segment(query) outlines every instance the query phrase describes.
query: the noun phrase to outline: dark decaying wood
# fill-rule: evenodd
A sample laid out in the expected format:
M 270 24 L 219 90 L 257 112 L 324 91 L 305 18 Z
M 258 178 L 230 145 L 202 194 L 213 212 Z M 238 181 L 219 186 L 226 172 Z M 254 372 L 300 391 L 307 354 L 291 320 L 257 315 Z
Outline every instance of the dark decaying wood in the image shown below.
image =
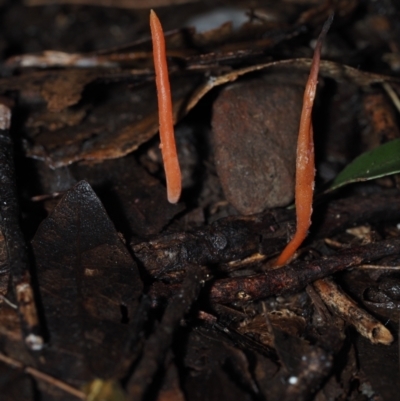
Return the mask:
M 195 262 L 202 265 L 218 265 L 237 260 L 243 259 L 257 253 L 270 257 L 278 253 L 283 247 L 294 224 L 293 212 L 281 209 L 247 217 L 233 216 L 221 219 L 207 227 L 183 233 L 164 234 L 148 242 L 131 245 L 136 258 L 141 262 L 147 273 L 154 277 L 173 276 L 175 271 L 183 270 L 186 264 Z M 322 238 L 334 235 L 347 228 L 368 222 L 370 224 L 375 222 L 394 221 L 400 217 L 400 210 L 398 206 L 400 198 L 400 193 L 396 190 L 388 190 L 366 196 L 355 196 L 330 202 L 328 205 L 316 206 L 314 222 L 312 228 L 318 238 Z M 226 265 L 223 270 L 230 270 Z
M 187 263 L 197 263 L 201 265 L 209 265 L 233 261 L 244 258 L 260 251 L 260 236 L 264 235 L 270 241 L 266 241 L 267 253 L 277 252 L 285 243 L 285 227 L 279 228 L 277 221 L 281 214 L 286 215 L 286 212 L 274 214 L 270 212 L 256 216 L 246 217 L 238 217 L 234 216 L 219 220 L 207 227 L 200 228 L 194 232 L 176 233 L 163 235 L 148 242 L 133 245 L 133 251 L 136 257 L 143 265 L 146 270 L 151 276 L 160 277 L 174 270 L 182 270 Z
M 200 269 L 190 269 L 181 287 L 175 295 L 171 298 L 170 302 L 165 311 L 161 322 L 157 325 L 153 334 L 149 337 L 143 350 L 142 357 L 127 385 L 128 399 L 134 401 L 143 399 L 147 389 L 162 364 L 173 339 L 174 333 L 180 321 L 190 309 L 193 303 L 197 298 L 201 289 L 205 275 Z
M 11 121 L 11 109 L 5 104 L 0 102 L 0 214 L 1 224 L 0 231 L 1 257 L 2 261 L 0 271 L 0 292 L 3 296 L 7 291 L 10 274 L 15 294 L 22 327 L 27 346 L 33 350 L 41 350 L 43 346 L 43 339 L 36 308 L 34 292 L 31 283 L 28 253 L 24 237 L 20 228 L 20 216 L 17 195 L 16 177 L 15 173 L 13 144 L 9 132 Z
M 210 292 L 210 299 L 215 302 L 228 303 L 238 301 L 245 301 L 254 300 L 289 292 L 294 292 L 303 288 L 309 283 L 326 276 L 365 262 L 382 258 L 386 256 L 394 255 L 400 252 L 400 239 L 394 238 L 363 246 L 342 250 L 335 255 L 329 257 L 323 257 L 311 262 L 295 262 L 287 266 L 278 269 L 266 271 L 265 273 L 243 278 L 229 278 L 219 280 L 212 285 Z
M 263 273 L 249 276 L 217 279 L 212 283 L 209 289 L 209 301 L 225 304 L 236 302 L 242 304 L 276 295 L 296 292 L 304 288 L 309 284 L 319 279 L 369 261 L 377 260 L 384 257 L 396 255 L 400 250 L 400 241 L 397 237 L 372 244 L 342 250 L 328 257 L 323 257 L 313 261 L 296 261 L 291 264 L 275 270 L 267 270 Z M 148 291 L 154 305 L 170 297 L 182 286 L 178 283 L 168 284 L 156 281 Z

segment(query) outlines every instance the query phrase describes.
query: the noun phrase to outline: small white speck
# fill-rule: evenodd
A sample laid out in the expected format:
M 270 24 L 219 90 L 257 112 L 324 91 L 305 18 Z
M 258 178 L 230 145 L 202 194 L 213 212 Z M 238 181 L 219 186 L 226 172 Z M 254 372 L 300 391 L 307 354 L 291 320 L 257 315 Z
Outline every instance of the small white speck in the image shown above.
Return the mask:
M 44 342 L 42 337 L 34 334 L 30 334 L 25 338 L 25 342 L 30 349 L 34 351 L 39 351 L 43 349 Z
M 297 384 L 298 380 L 298 378 L 294 376 L 291 376 L 288 381 L 289 383 L 289 384 L 293 385 Z
M 400 224 L 399 222 L 396 226 L 397 229 L 400 230 Z

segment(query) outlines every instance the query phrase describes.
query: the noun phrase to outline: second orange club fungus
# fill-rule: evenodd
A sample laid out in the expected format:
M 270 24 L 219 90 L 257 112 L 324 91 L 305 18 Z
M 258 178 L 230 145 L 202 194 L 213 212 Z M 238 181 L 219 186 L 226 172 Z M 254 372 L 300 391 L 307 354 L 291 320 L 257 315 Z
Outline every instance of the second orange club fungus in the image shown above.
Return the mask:
M 172 103 L 166 56 L 165 41 L 161 24 L 155 12 L 151 9 L 150 14 L 150 24 L 153 48 L 153 54 L 156 77 L 156 82 L 158 102 L 159 118 L 160 146 L 163 160 L 167 186 L 167 198 L 170 203 L 177 203 L 181 194 L 181 173 L 177 153 L 174 135 Z
M 275 263 L 276 266 L 281 266 L 289 262 L 307 235 L 311 224 L 312 206 L 315 172 L 313 131 L 312 122 L 312 109 L 314 102 L 318 80 L 318 75 L 320 63 L 320 57 L 323 39 L 329 29 L 333 19 L 333 14 L 325 23 L 316 43 L 309 76 L 305 90 L 299 128 L 297 149 L 296 164 L 295 200 L 297 224 L 294 236 L 284 249 Z

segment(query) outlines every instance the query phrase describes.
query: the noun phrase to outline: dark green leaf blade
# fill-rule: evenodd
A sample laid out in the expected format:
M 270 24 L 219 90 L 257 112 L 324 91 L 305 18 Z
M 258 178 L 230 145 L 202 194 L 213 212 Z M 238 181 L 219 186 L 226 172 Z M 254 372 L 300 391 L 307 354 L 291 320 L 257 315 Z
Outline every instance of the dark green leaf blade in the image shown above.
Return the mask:
M 400 138 L 386 143 L 376 148 L 361 155 L 355 159 L 339 173 L 337 177 L 335 178 L 326 192 L 330 192 L 345 185 L 356 182 L 366 181 L 398 173 L 400 172 Z

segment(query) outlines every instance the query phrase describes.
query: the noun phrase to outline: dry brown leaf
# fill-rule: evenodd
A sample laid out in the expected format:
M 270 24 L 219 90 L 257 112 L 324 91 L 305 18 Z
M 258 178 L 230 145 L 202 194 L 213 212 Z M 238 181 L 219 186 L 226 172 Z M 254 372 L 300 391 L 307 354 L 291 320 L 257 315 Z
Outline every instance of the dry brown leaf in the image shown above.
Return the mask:
M 217 77 L 211 76 L 206 83 L 198 88 L 191 98 L 186 107 L 186 112 L 192 109 L 198 102 L 202 98 L 210 91 L 214 88 L 227 83 L 235 81 L 240 77 L 253 72 L 265 70 L 278 71 L 282 72 L 284 69 L 289 70 L 295 70 L 299 72 L 308 72 L 311 65 L 311 59 L 290 59 L 288 60 L 283 60 L 242 68 Z M 320 63 L 320 75 L 324 77 L 329 77 L 341 83 L 350 81 L 361 87 L 384 82 L 400 82 L 399 78 L 361 71 L 357 69 L 340 63 L 324 60 Z
M 36 138 L 34 145 L 27 150 L 29 156 L 45 160 L 53 167 L 61 167 L 81 160 L 98 162 L 107 159 L 121 157 L 135 150 L 142 144 L 149 140 L 158 130 L 157 108 L 154 94 L 149 95 L 148 91 L 153 92 L 153 88 L 139 89 L 137 100 L 129 106 L 123 99 L 119 100 L 121 110 L 125 109 L 125 114 L 121 111 L 114 111 L 120 115 L 120 121 L 107 126 L 107 121 L 102 121 L 102 117 L 111 119 L 110 110 L 115 107 L 115 100 L 112 101 L 109 112 L 105 106 L 92 113 L 97 123 L 90 122 L 90 117 L 80 125 L 78 129 L 67 128 L 56 132 L 57 136 L 46 131 Z M 307 59 L 292 59 L 251 66 L 216 77 L 210 77 L 206 83 L 197 86 L 198 81 L 191 76 L 178 78 L 173 80 L 174 112 L 176 122 L 185 115 L 210 91 L 216 87 L 236 80 L 241 76 L 258 71 L 282 71 L 287 70 L 304 72 L 309 71 L 311 60 Z M 328 61 L 321 61 L 321 76 L 332 78 L 339 82 L 346 82 L 350 81 L 361 87 L 377 83 L 399 81 L 392 77 L 360 71 L 354 68 L 339 63 Z M 66 97 L 57 88 L 55 92 L 45 92 L 50 106 L 54 108 L 64 107 L 78 97 L 78 89 L 69 93 Z M 83 71 L 75 71 L 75 76 L 64 78 L 62 74 L 55 78 L 56 82 L 76 80 L 81 91 L 83 85 L 96 77 L 97 72 Z M 129 112 L 129 107 L 132 113 L 131 117 L 127 117 Z M 12 84 L 8 84 L 6 88 L 11 88 Z M 21 82 L 14 86 L 21 87 Z M 186 102 L 188 95 L 191 99 Z M 47 84 L 45 89 L 51 85 Z
M 31 72 L 18 76 L 4 78 L 0 80 L 0 92 L 15 91 L 19 91 L 31 97 L 36 97 L 44 99 L 47 103 L 48 109 L 55 112 L 58 112 L 70 106 L 75 104 L 80 100 L 82 91 L 87 84 L 102 75 L 102 72 L 95 70 L 80 70 L 70 69 L 61 71 L 39 71 Z
M 155 88 L 152 83 L 148 85 L 137 86 L 131 89 L 125 84 L 118 85 L 107 89 L 109 95 L 105 101 L 100 103 L 78 126 L 66 127 L 56 131 L 44 130 L 39 134 L 34 133 L 34 141 L 32 145 L 28 145 L 27 152 L 28 156 L 46 161 L 53 168 L 64 166 L 82 160 L 94 162 L 100 162 L 104 160 L 121 157 L 135 150 L 141 145 L 153 137 L 158 131 L 158 114 Z M 181 112 L 187 99 L 197 85 L 198 79 L 192 75 L 172 79 L 172 91 L 174 106 L 174 117 L 176 122 L 183 116 Z

